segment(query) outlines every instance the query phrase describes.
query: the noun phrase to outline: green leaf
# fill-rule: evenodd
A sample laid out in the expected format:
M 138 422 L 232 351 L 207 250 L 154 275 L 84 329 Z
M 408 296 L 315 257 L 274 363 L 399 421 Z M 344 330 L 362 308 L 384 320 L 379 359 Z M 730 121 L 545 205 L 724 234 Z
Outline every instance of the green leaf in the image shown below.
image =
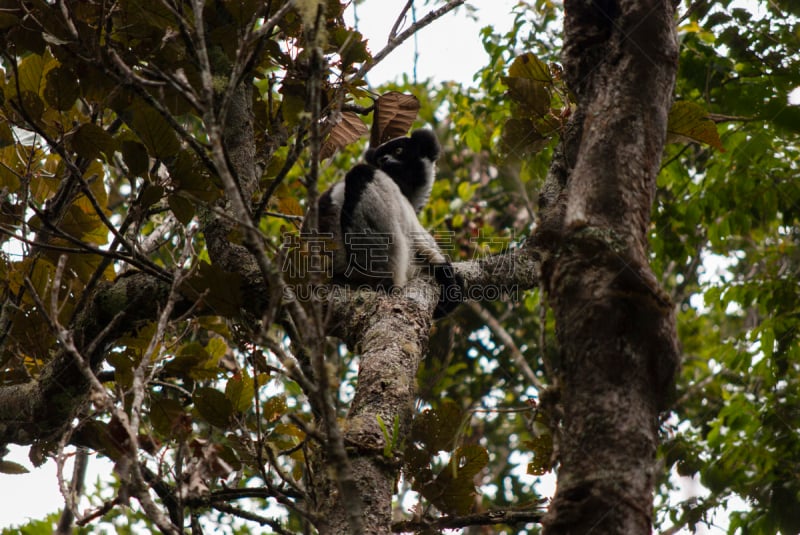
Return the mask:
M 104 129 L 95 124 L 89 123 L 80 126 L 71 137 L 71 148 L 80 156 L 90 160 L 96 158 L 101 152 L 105 154 L 107 160 L 112 156 L 116 149 L 116 142 L 111 135 L 107 133 Z
M 210 424 L 220 428 L 227 428 L 233 415 L 233 407 L 231 401 L 221 392 L 212 388 L 203 387 L 197 389 L 193 395 L 193 399 L 195 407 L 200 415 Z
M 80 93 L 80 88 L 76 74 L 70 69 L 62 65 L 59 65 L 46 73 L 46 84 L 44 90 L 44 100 L 51 106 L 57 110 L 64 111 L 69 110 L 73 105 L 77 99 Z
M 243 301 L 241 290 L 241 276 L 232 272 L 228 272 L 216 265 L 212 265 L 206 262 L 201 262 L 196 273 L 181 285 L 181 290 L 188 298 L 197 299 L 202 295 L 206 305 L 218 314 L 225 316 L 232 316 L 240 312 Z
M 305 84 L 299 81 L 287 79 L 284 82 L 279 91 L 283 96 L 281 103 L 281 110 L 284 118 L 291 127 L 299 122 L 300 116 L 305 110 Z
M 399 418 L 396 414 L 393 423 L 392 433 L 390 434 L 381 416 L 376 414 L 377 421 L 383 435 L 385 443 L 384 444 L 383 453 L 384 457 L 389 458 L 393 457 L 393 452 L 396 445 L 399 433 Z
M 121 144 L 121 151 L 124 162 L 131 174 L 138 176 L 142 176 L 147 173 L 149 166 L 149 160 L 146 147 L 140 142 L 129 140 L 124 140 Z
M 172 177 L 175 181 L 176 190 L 182 193 L 186 193 L 190 199 L 197 199 L 206 202 L 212 202 L 221 196 L 219 187 L 214 184 L 208 172 L 199 159 L 193 152 L 186 150 L 181 150 L 170 169 Z
M 773 357 L 775 341 L 775 333 L 773 329 L 765 325 L 761 330 L 760 336 L 761 348 L 764 354 L 767 359 L 771 359 Z
M 715 125 L 703 107 L 693 102 L 685 101 L 678 101 L 673 104 L 669 114 L 668 125 L 668 136 L 672 137 L 667 142 L 690 141 L 707 144 L 723 152 L 725 151 Z
M 457 187 L 457 192 L 458 196 L 462 201 L 467 202 L 471 200 L 475 194 L 478 187 L 478 185 L 465 182 L 461 182 Z
M 244 373 L 235 375 L 227 381 L 225 391 L 225 395 L 230 401 L 234 410 L 238 412 L 245 412 L 252 406 L 254 399 L 254 394 L 255 390 L 253 378 Z
M 185 438 L 191 431 L 191 420 L 181 403 L 176 400 L 168 398 L 162 398 L 153 403 L 151 407 L 150 414 L 151 422 L 155 430 L 165 437 L 181 437 Z
M 194 203 L 178 194 L 168 195 L 167 201 L 170 208 L 178 220 L 184 225 L 188 225 L 194 216 L 195 212 Z
M 114 352 L 108 355 L 107 361 L 114 369 L 114 381 L 116 385 L 125 388 L 130 388 L 133 383 L 133 372 L 134 362 L 131 356 L 132 351 L 129 347 L 125 352 Z M 124 345 L 124 340 L 119 343 Z
M 131 127 L 146 147 L 151 156 L 161 159 L 165 159 L 175 155 L 180 150 L 180 145 L 174 130 L 160 113 L 142 101 L 138 102 L 126 110 L 126 114 L 132 117 L 130 123 Z
M 449 463 L 433 481 L 420 485 L 415 485 L 415 489 L 437 507 L 447 514 L 465 514 L 469 512 L 474 504 L 475 488 L 474 477 L 488 464 L 489 456 L 485 448 L 474 444 L 458 448 L 454 453 Z
M 441 451 L 449 451 L 453 444 L 454 439 L 461 425 L 463 418 L 463 413 L 457 404 L 446 399 L 438 408 L 426 410 L 415 418 L 412 425 L 412 442 L 421 444 L 428 453 L 435 454 Z
M 222 370 L 219 366 L 219 358 L 212 356 L 199 342 L 190 342 L 180 347 L 178 355 L 164 366 L 165 373 L 189 377 L 193 379 L 202 380 L 209 380 L 216 379 L 220 374 Z
M 518 158 L 523 158 L 541 151 L 547 144 L 548 140 L 539 133 L 531 119 L 523 119 L 511 118 L 504 124 L 500 140 L 500 148 L 503 153 L 508 156 Z
M 549 425 L 549 418 L 545 412 L 537 409 L 534 413 L 533 418 L 529 421 L 527 426 L 532 438 L 524 443 L 534 455 L 533 460 L 527 465 L 527 473 L 531 475 L 541 476 L 550 471 L 553 467 L 553 439 L 552 432 Z
M 355 63 L 362 63 L 368 59 L 370 55 L 367 49 L 367 40 L 363 40 L 363 35 L 359 32 L 340 27 L 335 30 L 333 34 L 334 43 L 340 48 L 338 50 L 341 60 L 342 67 L 345 68 Z
M 15 141 L 13 132 L 11 128 L 7 122 L 3 121 L 4 122 L 0 122 L 0 149 L 10 146 L 14 145 Z M 7 162 L 4 158 L 3 162 Z
M 9 474 L 22 474 L 29 473 L 29 470 L 24 466 L 14 462 L 5 460 L 0 460 L 0 473 Z
M 141 203 L 143 208 L 147 208 L 160 201 L 163 197 L 165 191 L 163 187 L 158 185 L 144 184 L 144 190 L 141 197 Z

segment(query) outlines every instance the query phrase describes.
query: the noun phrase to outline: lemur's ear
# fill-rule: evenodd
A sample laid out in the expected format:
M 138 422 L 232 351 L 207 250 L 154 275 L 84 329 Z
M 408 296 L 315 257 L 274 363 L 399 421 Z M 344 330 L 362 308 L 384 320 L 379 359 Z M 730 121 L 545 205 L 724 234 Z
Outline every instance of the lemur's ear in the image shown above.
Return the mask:
M 433 161 L 437 160 L 441 152 L 441 147 L 433 131 L 429 129 L 419 129 L 412 132 L 411 137 L 412 140 L 418 144 L 420 156 L 421 155 Z

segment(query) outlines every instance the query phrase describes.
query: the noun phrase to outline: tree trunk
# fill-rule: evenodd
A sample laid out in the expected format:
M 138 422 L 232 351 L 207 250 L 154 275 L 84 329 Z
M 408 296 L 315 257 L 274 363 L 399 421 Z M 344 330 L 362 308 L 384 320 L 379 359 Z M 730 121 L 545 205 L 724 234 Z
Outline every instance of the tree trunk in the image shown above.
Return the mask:
M 416 394 L 416 374 L 427 347 L 430 325 L 430 314 L 423 310 L 412 299 L 394 298 L 377 299 L 374 314 L 364 313 L 357 319 L 359 325 L 350 325 L 350 331 L 358 333 L 356 344 L 360 357 L 356 392 L 345 421 L 340 424 L 351 472 L 344 480 L 339 476 L 337 481 L 332 468 L 337 461 L 330 458 L 330 449 L 315 456 L 323 462 L 315 462 L 316 512 L 323 521 L 319 533 L 328 534 L 350 533 L 352 521 L 348 521 L 348 515 L 354 514 L 353 504 L 348 502 L 343 486 L 352 486 L 353 494 L 361 498 L 360 515 L 365 534 L 391 534 L 392 501 L 399 472 L 401 448 L 410 429 Z M 398 425 L 396 438 L 392 436 L 396 421 Z M 380 423 L 388 434 L 389 444 Z
M 555 314 L 561 353 L 557 379 L 562 421 L 558 445 L 559 459 L 558 490 L 543 524 L 546 535 L 586 533 L 650 534 L 651 530 L 658 414 L 665 404 L 677 370 L 678 352 L 673 307 L 649 269 L 647 251 L 648 230 L 676 72 L 677 50 L 672 5 L 664 0 L 595 0 L 591 2 L 566 1 L 564 61 L 566 79 L 579 102 L 553 162 L 541 200 L 542 220 L 535 242 L 543 249 L 543 285 Z

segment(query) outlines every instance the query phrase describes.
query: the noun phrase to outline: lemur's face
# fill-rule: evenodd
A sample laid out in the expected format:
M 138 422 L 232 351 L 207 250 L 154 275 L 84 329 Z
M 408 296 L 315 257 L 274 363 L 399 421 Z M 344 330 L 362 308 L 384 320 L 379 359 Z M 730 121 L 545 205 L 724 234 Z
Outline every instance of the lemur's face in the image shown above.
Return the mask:
M 366 161 L 371 165 L 378 168 L 390 177 L 399 187 L 414 209 L 418 213 L 428 201 L 435 176 L 435 163 L 440 154 L 441 149 L 437 139 L 432 130 L 426 129 L 415 130 L 409 137 L 400 137 L 390 140 L 375 148 L 368 151 L 366 155 Z
M 395 170 L 406 166 L 418 161 L 420 157 L 415 143 L 408 137 L 400 137 L 386 142 L 367 154 L 367 162 L 391 174 L 390 170 Z
M 366 156 L 367 162 L 379 168 L 392 175 L 392 171 L 418 167 L 422 159 L 426 159 L 431 163 L 435 162 L 439 155 L 440 149 L 434 134 L 428 130 L 417 130 L 409 137 L 399 137 L 386 142 L 376 148 L 369 151 Z

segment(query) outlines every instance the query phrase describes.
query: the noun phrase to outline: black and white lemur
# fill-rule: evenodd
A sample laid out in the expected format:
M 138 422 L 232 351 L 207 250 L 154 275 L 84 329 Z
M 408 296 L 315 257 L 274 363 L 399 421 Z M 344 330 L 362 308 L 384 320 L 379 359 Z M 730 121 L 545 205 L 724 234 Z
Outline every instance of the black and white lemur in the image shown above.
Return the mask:
M 428 201 L 435 177 L 435 163 L 441 151 L 437 138 L 430 129 L 415 130 L 409 137 L 395 138 L 367 152 L 366 163 L 359 163 L 347 173 L 344 180 L 335 184 L 321 195 L 318 201 L 318 233 L 332 236 L 333 280 L 355 286 L 362 285 L 384 290 L 404 286 L 409 279 L 426 272 L 434 276 L 441 290 L 434 317 L 439 318 L 449 313 L 463 300 L 463 283 L 430 234 L 423 227 L 416 216 Z

